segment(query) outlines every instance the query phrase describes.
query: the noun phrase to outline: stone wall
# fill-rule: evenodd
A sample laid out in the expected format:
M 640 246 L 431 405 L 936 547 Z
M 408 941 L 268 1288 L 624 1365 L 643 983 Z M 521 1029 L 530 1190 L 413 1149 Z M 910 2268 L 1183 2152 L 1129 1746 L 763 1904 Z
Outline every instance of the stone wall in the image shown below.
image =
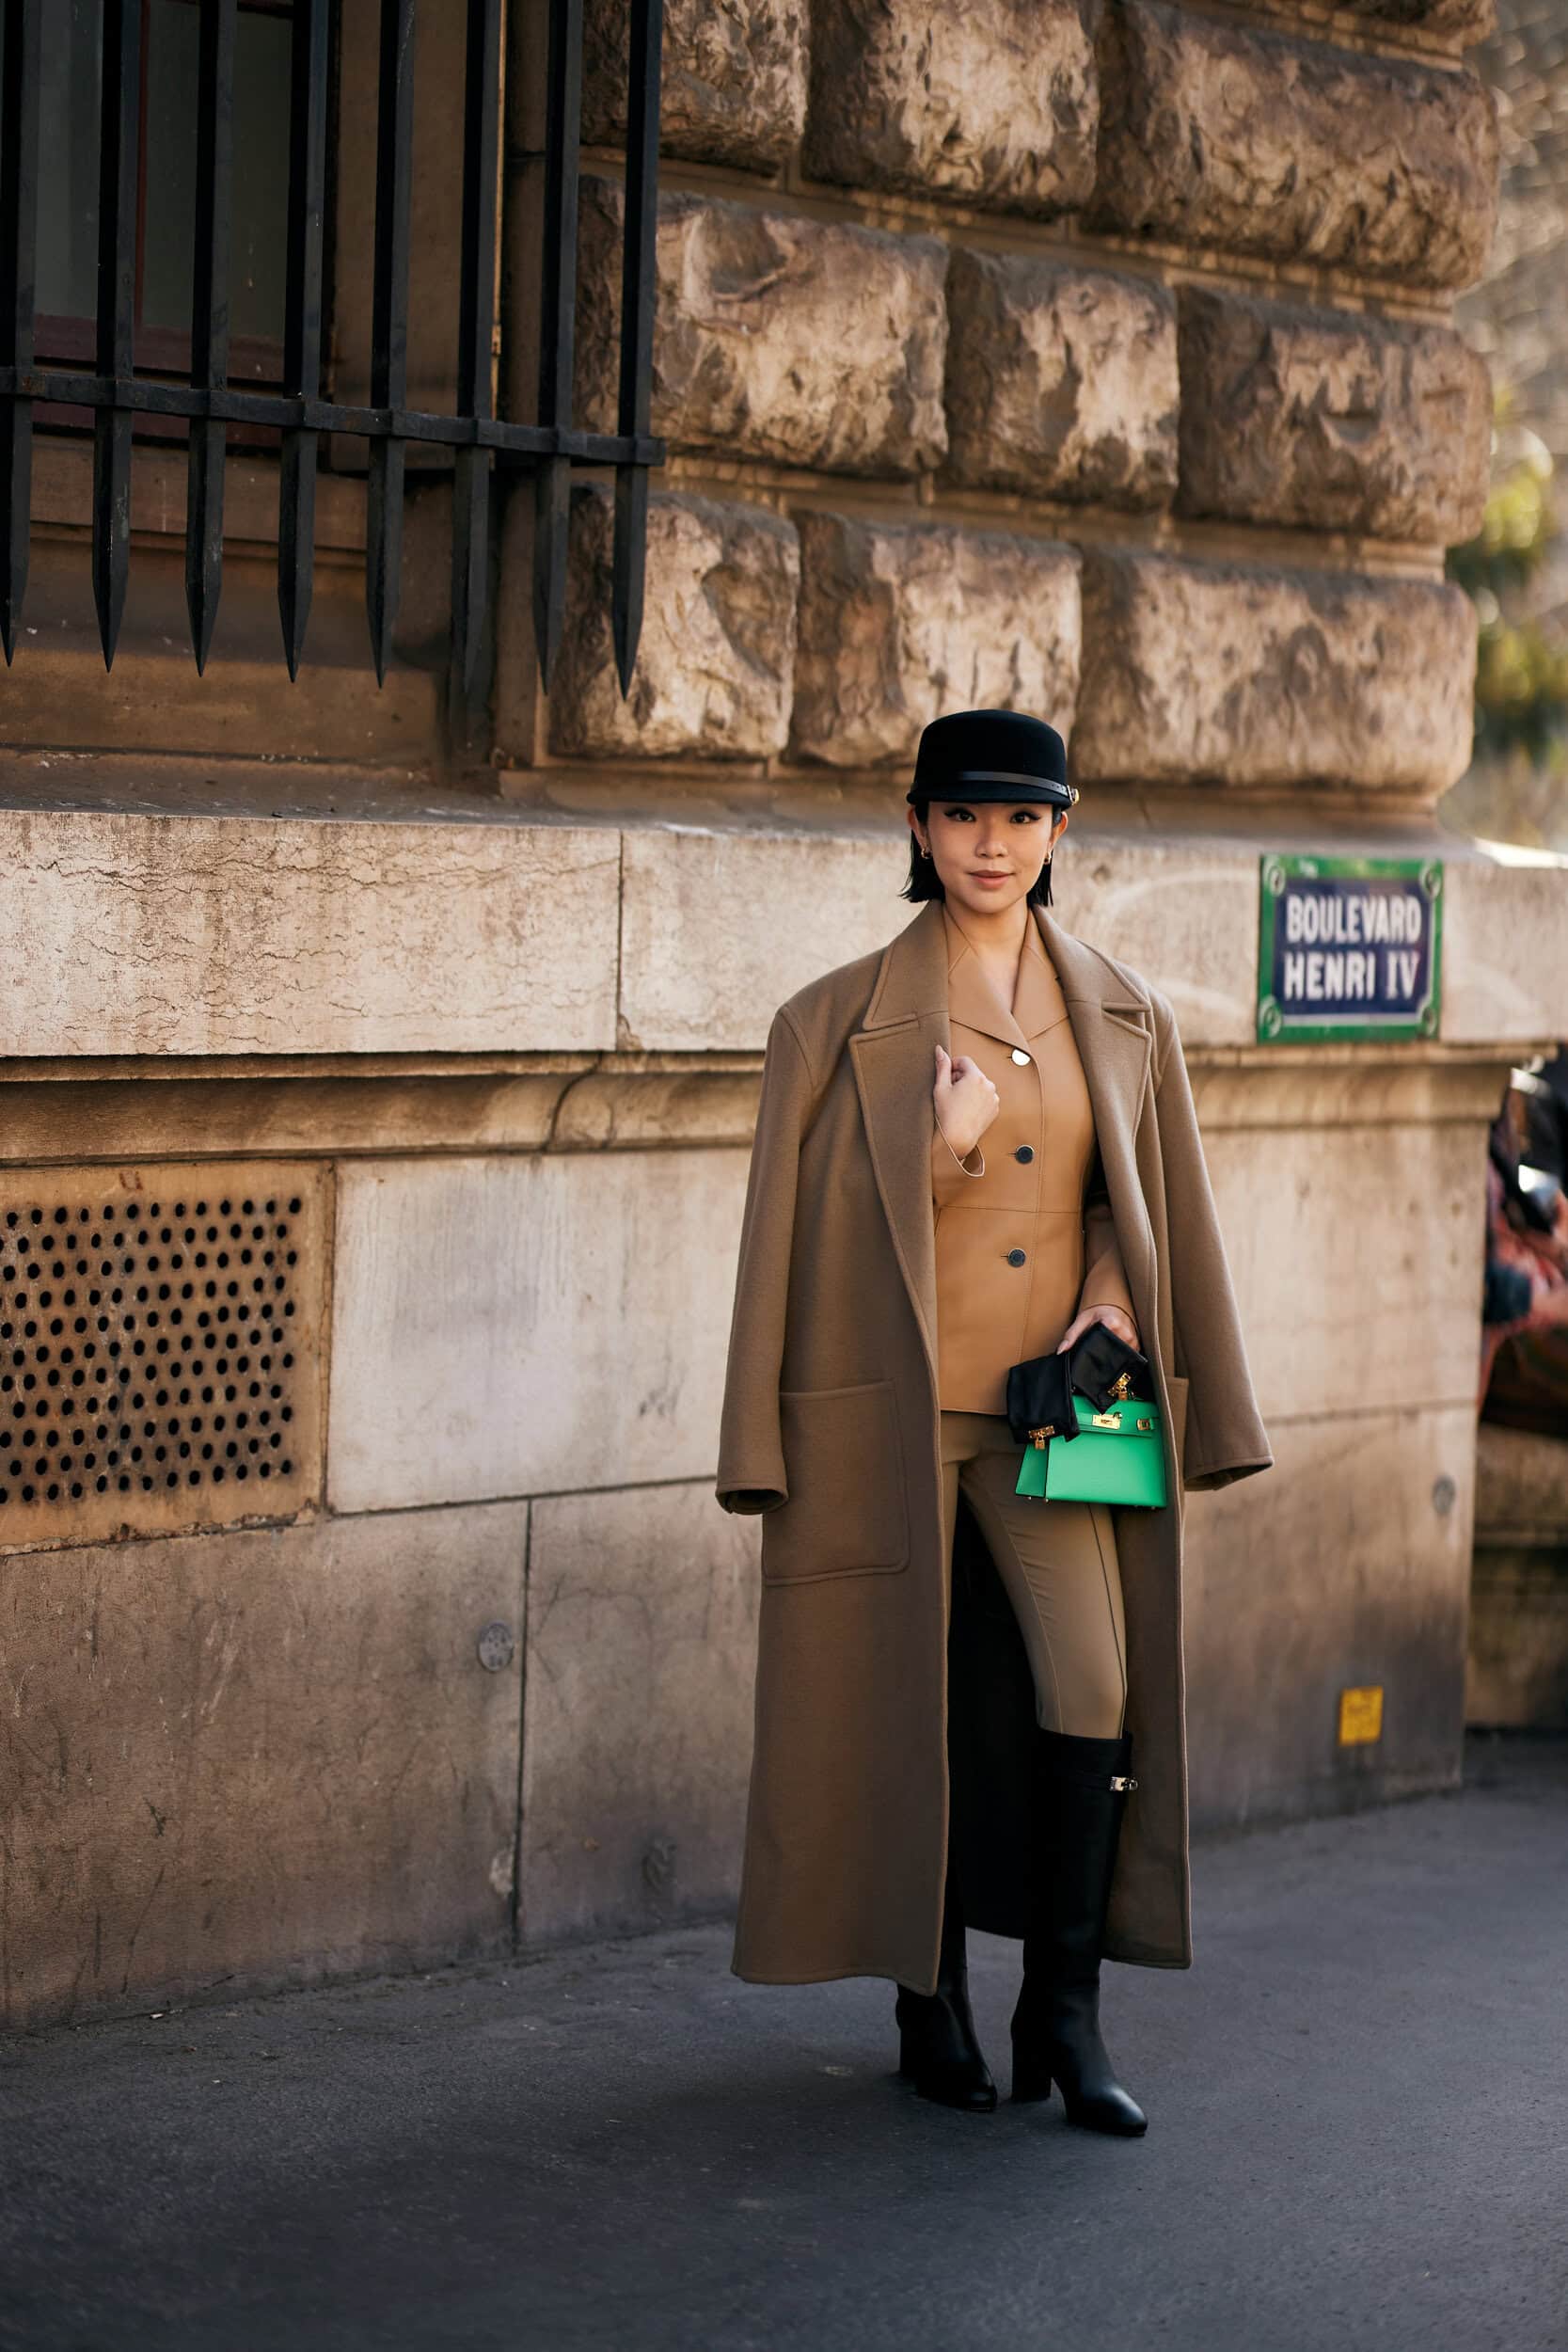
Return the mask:
M 0 1558 L 8 1708 L 0 1750 L 23 1799 L 4 1854 L 2 2012 L 10 2023 L 714 1914 L 732 1899 L 748 1758 L 756 1536 L 711 1501 L 722 1352 L 762 1043 L 780 998 L 902 926 L 903 783 L 923 723 L 980 701 L 1038 710 L 1067 732 L 1083 793 L 1057 871 L 1062 919 L 1164 988 L 1178 1010 L 1277 1469 L 1189 1508 L 1188 1677 L 1195 1820 L 1233 1823 L 1444 1784 L 1458 1772 L 1473 1483 L 1483 1132 L 1505 1062 L 1565 1025 L 1560 871 L 1438 841 L 1430 810 L 1466 759 L 1471 609 L 1443 580 L 1443 545 L 1473 529 L 1485 482 L 1486 378 L 1449 317 L 1491 233 L 1496 130 L 1463 46 L 1487 30 L 1486 0 L 1199 8 L 1139 0 L 669 0 L 654 421 L 673 453 L 653 492 L 642 654 L 623 701 L 607 628 L 610 499 L 585 483 L 573 500 L 571 626 L 547 702 L 531 678 L 525 485 L 502 531 L 493 789 L 417 792 L 273 769 L 246 814 L 227 704 L 191 770 L 151 758 L 0 793 L 0 880 L 21 927 L 0 1018 L 11 1194 L 43 1210 L 55 1170 L 92 1170 L 119 1201 L 212 1165 L 315 1166 L 322 1213 L 319 1486 L 288 1524 L 200 1507 L 91 1543 L 60 1531 Z M 1443 1022 L 1430 1041 L 1307 1050 L 1254 1043 L 1259 859 L 1266 850 L 1433 852 L 1449 857 Z M 610 400 L 619 210 L 615 75 L 625 8 L 586 7 L 578 401 L 594 421 Z M 1386 1687 L 1383 1740 L 1337 1746 L 1338 1691 Z M 82 742 L 63 704 L 42 741 Z M 514 124 L 514 197 L 532 167 Z
M 896 770 L 926 717 L 982 699 L 1044 709 L 1073 738 L 1085 781 L 1132 787 L 1221 783 L 1234 795 L 1309 789 L 1428 806 L 1465 768 L 1472 608 L 1442 577 L 1441 550 L 1479 525 L 1491 434 L 1487 370 L 1448 324 L 1453 295 L 1481 273 L 1495 222 L 1497 134 L 1492 97 L 1462 55 L 1490 20 L 1483 5 L 1369 8 L 1323 26 L 1269 8 L 1215 16 L 1153 0 L 987 0 L 958 12 L 923 0 L 746 0 L 730 9 L 672 14 L 664 69 L 675 94 L 659 223 L 653 425 L 675 450 L 649 571 L 653 630 L 631 707 L 606 726 L 609 639 L 582 650 L 555 693 L 544 755 L 754 761 L 768 774 Z M 676 525 L 684 500 L 766 510 L 800 530 L 799 658 L 769 603 L 768 647 L 711 622 L 715 516 Z M 622 198 L 613 181 L 585 185 L 578 395 L 586 421 L 612 420 Z M 589 121 L 611 137 L 611 40 L 591 43 Z M 691 613 L 704 632 L 703 693 L 678 681 Z M 1014 622 L 1039 580 L 1048 624 L 1026 653 Z M 732 711 L 761 689 L 779 720 L 737 734 Z M 1111 536 L 1124 561 L 1079 562 Z M 1431 710 L 1414 684 L 1442 679 Z M 584 569 L 604 561 L 585 531 Z

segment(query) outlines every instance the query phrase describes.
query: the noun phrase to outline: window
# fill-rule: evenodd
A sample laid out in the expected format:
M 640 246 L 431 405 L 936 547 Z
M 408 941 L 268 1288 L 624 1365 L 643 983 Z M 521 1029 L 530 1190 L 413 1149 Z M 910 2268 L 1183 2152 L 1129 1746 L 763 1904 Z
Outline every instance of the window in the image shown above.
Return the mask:
M 36 346 L 40 360 L 91 361 L 97 282 L 103 0 L 51 0 L 42 21 Z M 192 229 L 196 202 L 199 0 L 140 0 L 142 40 L 136 236 L 136 360 L 138 371 L 178 375 L 189 373 L 193 262 Z M 280 383 L 285 316 L 292 8 L 289 0 L 241 0 L 236 30 L 230 374 L 232 382 Z M 142 423 L 182 433 L 171 420 L 147 419 Z M 57 408 L 39 421 L 61 421 Z

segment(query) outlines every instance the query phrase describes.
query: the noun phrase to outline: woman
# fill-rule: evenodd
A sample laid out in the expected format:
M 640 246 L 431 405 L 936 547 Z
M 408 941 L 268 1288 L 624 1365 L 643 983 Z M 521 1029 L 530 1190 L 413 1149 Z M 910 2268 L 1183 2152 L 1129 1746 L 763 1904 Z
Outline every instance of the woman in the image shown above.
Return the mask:
M 887 947 L 815 980 L 780 1008 L 769 1031 L 736 1279 L 717 1480 L 721 1504 L 764 1517 L 756 1726 L 734 1971 L 752 1981 L 802 1982 L 866 1973 L 895 1980 L 902 2067 L 925 2094 L 974 2110 L 994 2107 L 996 2089 L 973 2030 L 964 1968 L 964 1921 L 1023 1939 L 1024 1981 L 1013 2020 L 1013 2096 L 1037 2100 L 1059 2083 L 1072 2122 L 1138 2134 L 1145 2115 L 1117 2080 L 1098 2028 L 1101 1956 L 1166 1967 L 1191 1964 L 1181 1644 L 1181 1494 L 1270 1468 L 1173 1016 L 1167 1000 L 1129 968 L 1072 937 L 1049 914 L 1050 862 L 1075 798 L 1059 733 L 1022 714 L 979 711 L 935 721 L 922 736 L 909 803 L 911 896 L 922 910 Z M 1173 1501 L 1158 1511 L 1022 1502 L 1003 1400 L 1008 1365 L 1070 1343 L 1097 1318 L 1148 1356 Z M 953 1572 L 960 1505 L 1006 1591 L 1029 1672 L 974 1671 L 978 1618 Z

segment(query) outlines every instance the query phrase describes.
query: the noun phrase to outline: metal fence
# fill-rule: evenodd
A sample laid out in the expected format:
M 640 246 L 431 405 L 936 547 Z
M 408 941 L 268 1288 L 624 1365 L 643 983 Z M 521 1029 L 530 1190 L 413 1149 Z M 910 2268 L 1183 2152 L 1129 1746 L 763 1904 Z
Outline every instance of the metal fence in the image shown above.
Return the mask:
M 451 414 L 409 410 L 405 405 L 417 0 L 380 0 L 370 405 L 348 405 L 322 398 L 325 221 L 333 0 L 293 0 L 283 381 L 280 390 L 239 389 L 229 382 L 236 0 L 199 0 L 198 105 L 189 382 L 135 374 L 135 285 L 143 0 L 103 0 L 96 326 L 92 372 L 36 365 L 36 281 L 42 49 L 66 16 L 48 0 L 4 0 L 0 59 L 0 629 L 8 663 L 14 655 L 26 590 L 35 403 L 62 404 L 93 412 L 92 578 L 104 661 L 113 665 L 131 560 L 131 443 L 138 418 L 190 421 L 184 584 L 197 669 L 207 661 L 221 593 L 225 449 L 230 425 L 274 428 L 281 437 L 277 592 L 286 663 L 297 673 L 312 598 L 317 451 L 324 432 L 367 440 L 366 601 L 377 678 L 387 670 L 398 608 L 404 466 L 411 442 L 453 452 L 451 683 L 465 699 L 475 687 L 489 595 L 490 475 L 495 465 L 532 469 L 537 504 L 533 596 L 536 646 L 546 684 L 564 624 L 570 481 L 574 465 L 615 469 L 611 628 L 623 691 L 631 675 L 641 621 L 649 467 L 664 457 L 649 427 L 662 0 L 631 0 L 618 430 L 611 436 L 573 429 L 572 394 L 582 39 L 581 0 L 549 0 L 539 399 L 533 422 L 496 417 L 492 365 L 503 0 L 467 0 L 457 399 Z

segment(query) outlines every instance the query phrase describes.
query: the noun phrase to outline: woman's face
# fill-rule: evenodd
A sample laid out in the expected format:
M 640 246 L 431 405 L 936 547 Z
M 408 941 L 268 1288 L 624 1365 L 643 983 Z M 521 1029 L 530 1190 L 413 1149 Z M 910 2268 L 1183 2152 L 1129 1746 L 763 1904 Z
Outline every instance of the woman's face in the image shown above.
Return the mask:
M 970 803 L 932 799 L 924 826 L 912 805 L 908 812 L 911 827 L 928 850 L 948 900 L 974 914 L 994 914 L 1023 900 L 1039 878 L 1045 858 L 1068 824 L 1068 815 L 1040 803 Z

